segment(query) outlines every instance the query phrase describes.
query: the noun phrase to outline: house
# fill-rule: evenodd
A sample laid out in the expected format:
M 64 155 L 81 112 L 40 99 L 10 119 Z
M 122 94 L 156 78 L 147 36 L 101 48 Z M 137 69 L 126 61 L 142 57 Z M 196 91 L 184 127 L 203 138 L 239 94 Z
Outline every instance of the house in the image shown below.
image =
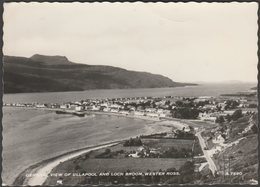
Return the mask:
M 227 116 L 228 114 L 231 115 L 236 111 L 233 110 L 226 110 L 224 111 L 223 111 Z
M 198 118 L 203 121 L 210 121 L 215 122 L 217 118 L 217 117 L 211 114 L 209 114 L 205 112 L 203 113 L 199 113 L 199 114 Z
M 111 109 L 109 108 L 104 108 L 103 111 L 106 112 L 110 112 Z
M 139 152 L 137 151 L 133 153 L 131 153 L 127 156 L 129 157 L 138 158 L 141 156 L 139 156 Z
M 93 111 L 99 111 L 101 107 L 97 105 L 93 105 L 92 108 Z
M 43 104 L 38 104 L 37 103 L 36 108 L 45 108 L 45 105 Z
M 160 112 L 159 117 L 166 117 L 166 114 L 162 113 L 161 114 Z
M 142 111 L 134 111 L 134 115 L 139 116 L 144 116 L 146 114 Z
M 83 107 L 81 106 L 75 106 L 75 111 L 82 111 L 83 109 Z
M 190 132 L 191 130 L 189 126 L 185 126 L 184 128 L 183 126 L 183 131 L 186 132 Z
M 154 108 L 147 108 L 146 107 L 145 112 L 154 113 L 156 112 L 156 109 Z
M 63 104 L 64 105 L 60 105 L 60 109 L 67 109 L 67 105 Z
M 122 106 L 117 104 L 112 104 L 110 107 L 114 109 L 118 109 L 122 108 Z
M 211 104 L 207 104 L 203 106 L 203 109 L 207 109 L 214 110 L 217 108 L 215 105 Z
M 119 109 L 118 109 L 113 108 L 109 111 L 113 113 L 118 113 L 119 111 Z
M 227 105 L 227 104 L 223 102 L 224 103 L 218 103 L 218 105 L 216 105 L 222 109 L 220 110 L 225 110 L 225 108 Z
M 121 114 L 128 115 L 130 113 L 126 110 L 121 110 L 119 113 Z
M 225 138 L 220 134 L 218 134 L 213 140 L 212 138 L 212 142 L 215 143 L 224 143 L 225 142 Z
M 155 117 L 159 117 L 159 114 L 153 113 L 148 112 L 147 114 L 146 112 L 146 116 L 157 118 Z

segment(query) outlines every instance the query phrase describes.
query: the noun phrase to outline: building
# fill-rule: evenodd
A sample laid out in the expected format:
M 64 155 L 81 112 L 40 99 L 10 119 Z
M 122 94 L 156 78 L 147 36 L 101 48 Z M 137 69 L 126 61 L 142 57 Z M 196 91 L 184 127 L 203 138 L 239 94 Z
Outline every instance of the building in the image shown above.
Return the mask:
M 149 112 L 145 114 L 147 115 L 145 116 L 153 117 L 154 118 L 159 117 L 159 114 L 155 113 L 151 113 Z
M 209 114 L 205 112 L 203 113 L 199 113 L 199 114 L 198 118 L 203 121 L 210 121 L 215 122 L 217 118 L 218 117 L 211 115 L 213 114 Z
M 139 116 L 144 116 L 146 114 L 142 111 L 134 111 L 134 115 Z

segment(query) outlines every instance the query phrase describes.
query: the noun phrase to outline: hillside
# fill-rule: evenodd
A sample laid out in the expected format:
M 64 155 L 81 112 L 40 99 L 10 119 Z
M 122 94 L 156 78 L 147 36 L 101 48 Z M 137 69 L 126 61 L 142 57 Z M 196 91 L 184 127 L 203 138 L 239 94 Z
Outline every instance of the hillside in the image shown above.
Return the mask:
M 206 183 L 210 183 L 217 184 L 221 183 L 234 184 L 252 184 L 258 180 L 258 134 L 259 130 L 257 112 L 256 114 L 249 115 L 238 119 L 237 121 L 231 121 L 230 123 L 224 124 L 222 126 L 228 134 L 226 138 L 224 146 L 221 151 L 216 153 L 214 156 L 215 161 L 218 166 L 218 170 L 219 174 L 214 178 L 210 178 L 202 180 Z M 224 176 L 224 170 L 226 174 Z M 224 163 L 225 165 L 225 171 L 224 168 Z
M 5 93 L 14 93 L 37 92 L 71 91 L 80 91 L 92 89 L 116 89 L 139 88 L 148 88 L 171 87 L 194 85 L 196 84 L 190 84 L 175 82 L 168 78 L 163 76 L 144 72 L 129 71 L 124 69 L 110 66 L 94 65 L 79 64 L 71 62 L 64 56 L 46 56 L 35 54 L 31 58 L 7 56 L 4 57 L 4 89 Z

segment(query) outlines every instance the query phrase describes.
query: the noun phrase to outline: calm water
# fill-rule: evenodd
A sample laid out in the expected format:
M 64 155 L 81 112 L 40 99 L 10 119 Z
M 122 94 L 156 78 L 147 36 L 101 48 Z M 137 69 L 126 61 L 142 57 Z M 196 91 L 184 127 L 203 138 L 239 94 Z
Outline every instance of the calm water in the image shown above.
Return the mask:
M 122 89 L 100 90 L 77 91 L 73 92 L 58 92 L 36 93 L 32 93 L 10 94 L 5 94 L 3 100 L 7 103 L 12 103 L 16 102 L 25 103 L 37 102 L 42 103 L 60 103 L 70 101 L 77 101 L 82 99 L 93 98 L 104 98 L 127 97 L 154 96 L 182 96 L 218 96 L 221 94 L 227 94 L 250 90 L 249 89 L 257 85 L 252 83 L 246 83 L 248 84 L 242 83 L 244 84 L 208 84 L 196 86 L 183 87 L 171 88 L 161 88 L 139 89 Z
M 41 110 L 37 110 L 18 108 L 10 108 L 6 107 L 3 111 L 3 169 L 2 174 L 4 183 L 11 184 L 17 175 L 26 168 L 33 164 L 71 150 L 81 148 L 89 145 L 93 145 L 117 139 L 129 137 L 146 132 L 146 126 L 152 122 L 134 119 L 111 116 L 110 117 L 101 115 L 92 117 L 80 118 L 74 116 L 64 115 L 57 115 L 53 112 Z M 257 85 L 254 84 L 234 84 L 216 85 L 202 85 L 194 87 L 165 88 L 145 89 L 99 90 L 95 90 L 79 92 L 62 92 L 40 93 L 4 94 L 4 102 L 8 103 L 19 102 L 27 103 L 30 102 L 51 103 L 49 102 L 58 103 L 79 100 L 89 98 L 103 98 L 124 97 L 147 96 L 203 96 L 208 95 L 215 96 L 226 93 L 234 93 L 242 91 L 246 91 Z M 154 129 L 155 133 L 159 129 Z
M 81 118 L 70 115 L 58 115 L 53 112 L 41 110 L 17 108 L 11 107 L 4 107 L 3 114 L 3 147 L 2 178 L 4 183 L 10 185 L 14 181 L 18 174 L 28 167 L 43 160 L 48 159 L 67 152 L 92 145 L 96 145 L 107 142 L 135 136 L 146 133 L 150 129 L 147 125 L 149 124 L 153 126 L 154 122 L 137 119 L 114 116 L 100 115 L 88 116 Z M 158 132 L 160 128 L 156 126 L 152 129 L 154 132 Z

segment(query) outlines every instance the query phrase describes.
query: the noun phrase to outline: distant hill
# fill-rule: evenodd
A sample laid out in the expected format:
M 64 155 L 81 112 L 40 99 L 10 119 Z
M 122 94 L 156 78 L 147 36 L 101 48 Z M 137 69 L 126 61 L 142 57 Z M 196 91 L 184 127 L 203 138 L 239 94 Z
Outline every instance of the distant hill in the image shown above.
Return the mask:
M 30 59 L 37 62 L 43 62 L 48 65 L 63 65 L 72 64 L 72 62 L 71 62 L 66 58 L 68 57 L 62 56 L 49 56 L 36 54 L 34 55 L 30 58 Z
M 5 93 L 44 92 L 67 91 L 80 91 L 92 89 L 116 89 L 139 88 L 149 88 L 170 87 L 174 87 L 192 85 L 197 85 L 195 84 L 183 83 L 175 82 L 165 76 L 143 72 L 130 71 L 121 68 L 109 66 L 80 64 L 71 62 L 64 56 L 47 56 L 36 54 L 30 58 L 9 56 L 4 56 L 4 89 Z

